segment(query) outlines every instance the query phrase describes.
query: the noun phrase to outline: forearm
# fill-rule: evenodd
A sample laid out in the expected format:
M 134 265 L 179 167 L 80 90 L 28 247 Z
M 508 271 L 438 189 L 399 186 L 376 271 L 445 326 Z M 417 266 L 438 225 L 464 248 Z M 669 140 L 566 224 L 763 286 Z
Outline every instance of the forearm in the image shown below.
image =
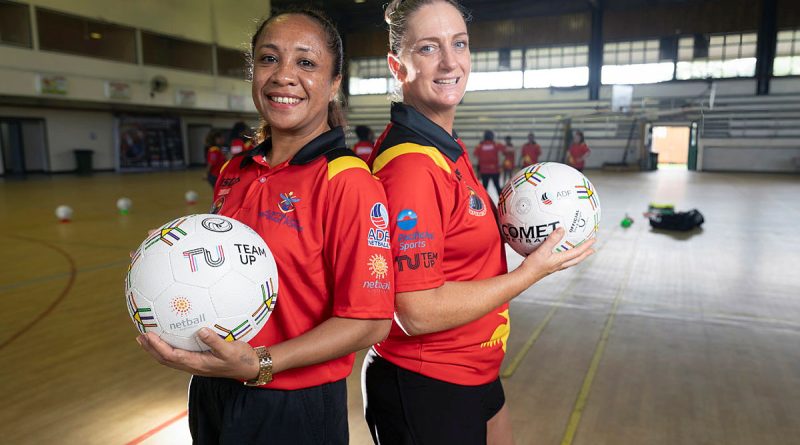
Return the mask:
M 398 322 L 408 335 L 418 335 L 442 331 L 466 324 L 479 318 L 512 299 L 547 274 L 525 274 L 518 269 L 509 273 L 482 280 L 459 282 L 451 281 L 436 289 L 414 292 L 400 293 L 396 294 L 396 309 Z
M 271 346 L 267 345 L 273 360 L 273 372 L 277 373 L 290 369 L 308 366 L 337 358 L 370 346 L 384 339 L 388 334 L 391 324 L 391 319 L 357 319 L 332 317 L 304 334 L 286 341 Z

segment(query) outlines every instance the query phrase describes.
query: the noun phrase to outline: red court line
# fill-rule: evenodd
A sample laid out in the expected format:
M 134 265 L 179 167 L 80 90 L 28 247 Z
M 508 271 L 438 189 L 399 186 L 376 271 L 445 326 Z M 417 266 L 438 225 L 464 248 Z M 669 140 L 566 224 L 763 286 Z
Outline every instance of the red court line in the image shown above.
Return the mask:
M 135 445 L 140 443 L 151 437 L 187 415 L 189 410 L 184 410 L 184 411 L 173 417 L 161 424 L 148 431 L 136 438 L 131 441 L 126 443 L 126 445 Z
M 57 246 L 42 240 L 12 235 L 15 238 L 38 243 L 58 252 L 66 259 L 69 264 L 69 277 L 66 285 L 56 299 L 42 312 L 26 325 L 0 344 L 0 350 L 6 347 L 33 327 L 53 311 L 66 297 L 74 283 L 77 273 L 77 269 L 73 258 L 65 251 Z

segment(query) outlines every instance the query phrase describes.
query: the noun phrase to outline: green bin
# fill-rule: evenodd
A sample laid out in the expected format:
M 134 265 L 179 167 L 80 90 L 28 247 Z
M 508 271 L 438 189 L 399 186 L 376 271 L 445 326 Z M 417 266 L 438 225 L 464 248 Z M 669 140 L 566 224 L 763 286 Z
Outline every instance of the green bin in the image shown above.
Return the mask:
M 80 175 L 88 175 L 92 173 L 93 167 L 92 156 L 93 158 L 93 151 L 86 149 L 76 149 L 74 150 L 76 165 L 76 173 Z

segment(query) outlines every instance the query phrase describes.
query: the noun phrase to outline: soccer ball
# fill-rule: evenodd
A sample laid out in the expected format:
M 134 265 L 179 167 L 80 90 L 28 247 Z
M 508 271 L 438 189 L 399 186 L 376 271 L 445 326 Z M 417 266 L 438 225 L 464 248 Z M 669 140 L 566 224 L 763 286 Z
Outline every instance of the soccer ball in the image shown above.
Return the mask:
M 565 237 L 554 250 L 558 252 L 565 251 L 577 246 L 594 236 L 598 229 L 601 214 L 599 198 L 591 182 L 581 173 L 573 168 L 563 164 L 550 162 L 543 162 L 526 167 L 515 175 L 506 185 L 500 195 L 498 203 L 499 219 L 503 237 L 516 252 L 524 256 L 533 252 L 559 225 L 567 231 Z
M 195 333 L 202 327 L 210 328 L 226 341 L 247 341 L 253 338 L 266 323 L 275 306 L 278 293 L 278 277 L 276 264 L 271 252 L 260 235 L 243 223 L 220 215 L 201 214 L 182 217 L 169 222 L 148 236 L 134 253 L 125 280 L 125 296 L 129 314 L 140 333 L 154 332 L 173 347 L 194 351 L 209 350 L 207 346 L 195 337 Z

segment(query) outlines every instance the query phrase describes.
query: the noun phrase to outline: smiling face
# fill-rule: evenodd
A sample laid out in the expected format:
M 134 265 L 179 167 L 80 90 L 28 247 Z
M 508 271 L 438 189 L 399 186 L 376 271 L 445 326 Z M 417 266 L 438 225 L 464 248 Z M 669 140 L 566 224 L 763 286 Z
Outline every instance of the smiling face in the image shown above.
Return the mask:
M 398 55 L 389 54 L 389 67 L 402 84 L 404 102 L 413 106 L 425 114 L 427 110 L 435 113 L 452 112 L 463 97 L 471 67 L 469 41 L 466 24 L 460 12 L 453 6 L 445 2 L 436 2 L 422 6 L 409 16 L 407 30 Z
M 266 25 L 254 44 L 252 93 L 254 102 L 260 114 L 270 126 L 270 131 L 291 134 L 317 134 L 327 131 L 328 103 L 334 99 L 341 81 L 341 75 L 333 76 L 333 56 L 328 47 L 322 27 L 311 18 L 297 14 L 288 14 L 276 18 Z

